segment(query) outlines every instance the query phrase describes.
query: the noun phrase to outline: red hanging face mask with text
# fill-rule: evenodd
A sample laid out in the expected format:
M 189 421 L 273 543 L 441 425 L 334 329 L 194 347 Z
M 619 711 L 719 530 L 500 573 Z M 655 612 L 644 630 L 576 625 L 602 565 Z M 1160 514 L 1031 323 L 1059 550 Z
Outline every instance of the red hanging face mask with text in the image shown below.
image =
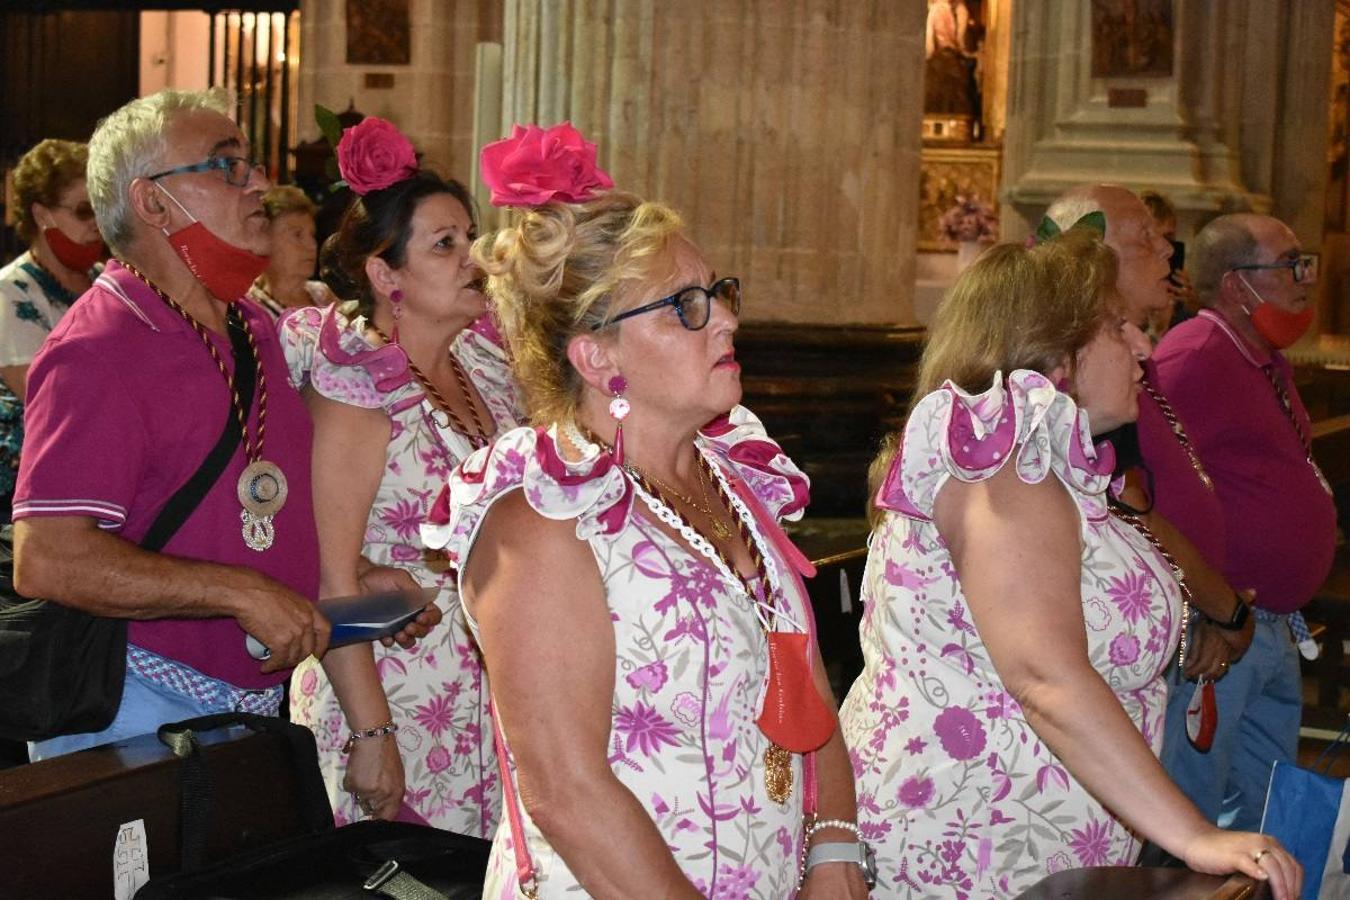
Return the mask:
M 218 300 L 229 303 L 243 296 L 268 265 L 268 258 L 231 244 L 214 235 L 165 189 L 165 193 L 193 221 L 185 227 L 171 233 L 165 228 L 164 232 L 173 249 L 199 282 Z

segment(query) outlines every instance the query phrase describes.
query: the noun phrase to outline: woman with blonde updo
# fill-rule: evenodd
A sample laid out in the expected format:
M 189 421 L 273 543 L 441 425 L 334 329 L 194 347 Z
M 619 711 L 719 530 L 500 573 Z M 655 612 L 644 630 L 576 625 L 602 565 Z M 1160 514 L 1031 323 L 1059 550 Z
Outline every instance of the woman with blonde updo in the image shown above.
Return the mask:
M 864 670 L 841 708 L 841 722 L 853 759 L 864 832 L 877 843 L 877 898 L 1013 897 L 1062 868 L 1133 865 L 1144 837 L 1201 871 L 1270 877 L 1276 898 L 1297 896 L 1297 865 L 1272 837 L 1219 831 L 1207 822 L 1169 779 L 1157 759 L 1168 692 L 1163 674 L 1178 645 L 1184 606 L 1176 572 L 1151 535 L 1129 515 L 1114 515 L 1107 496 L 1115 453 L 1093 438 L 1134 420 L 1147 339 L 1124 315 L 1116 293 L 1116 256 L 1093 231 L 1083 227 L 1031 250 L 1011 243 L 989 249 L 957 282 L 936 311 L 902 441 L 891 440 L 873 468 L 874 526 L 862 589 Z
M 493 848 L 484 896 L 702 897 L 785 898 L 794 894 L 805 861 L 804 898 L 865 898 L 864 851 L 857 842 L 852 780 L 813 634 L 810 606 L 798 574 L 809 567 L 778 527 L 780 518 L 800 516 L 807 499 L 807 480 L 744 407 L 733 341 L 742 296 L 737 279 L 715 275 L 669 207 L 615 191 L 594 163 L 594 149 L 566 124 L 544 133 L 534 127 L 485 150 L 483 170 L 497 204 L 518 207 L 516 223 L 475 243 L 474 256 L 484 271 L 534 427 L 507 431 L 451 475 L 448 525 L 425 533 L 458 566 L 464 609 L 483 649 L 506 769 L 503 820 Z M 803 861 L 807 840 L 826 850 Z
M 489 721 L 488 694 L 478 653 L 460 614 L 458 594 L 442 555 L 425 550 L 418 536 L 452 468 L 497 433 L 522 421 L 509 368 L 501 347 L 488 337 L 481 273 L 468 256 L 476 230 L 472 200 L 464 186 L 417 167 L 412 145 L 389 122 L 371 117 L 345 132 L 338 148 L 340 170 L 357 197 L 323 250 L 323 275 L 345 302 L 290 310 L 279 323 L 293 383 L 302 390 L 314 420 L 313 476 L 315 517 L 320 539 L 321 597 L 357 594 L 361 573 L 371 563 L 403 569 L 432 594 L 445 622 L 413 648 L 356 644 L 329 651 L 321 664 L 312 658 L 296 668 L 290 693 L 292 718 L 315 731 L 324 779 L 340 824 L 365 816 L 426 822 L 457 833 L 487 838 L 495 829 L 500 807 Z M 380 164 L 361 168 L 351 158 Z
M 17 235 L 29 245 L 29 249 L 0 270 L 0 515 L 8 522 L 23 436 L 23 411 L 28 367 L 48 335 L 76 299 L 90 288 L 99 262 L 106 257 L 106 249 L 96 225 L 85 182 L 88 149 L 84 143 L 47 138 L 22 155 L 13 172 Z

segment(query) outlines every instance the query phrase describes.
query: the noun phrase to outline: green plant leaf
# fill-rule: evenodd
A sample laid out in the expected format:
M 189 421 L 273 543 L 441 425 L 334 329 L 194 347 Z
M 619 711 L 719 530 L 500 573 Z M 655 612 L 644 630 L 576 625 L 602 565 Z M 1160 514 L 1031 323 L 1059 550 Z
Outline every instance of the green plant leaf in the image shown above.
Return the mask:
M 334 150 L 341 139 L 343 129 L 335 113 L 320 104 L 315 104 L 315 119 L 324 137 Z

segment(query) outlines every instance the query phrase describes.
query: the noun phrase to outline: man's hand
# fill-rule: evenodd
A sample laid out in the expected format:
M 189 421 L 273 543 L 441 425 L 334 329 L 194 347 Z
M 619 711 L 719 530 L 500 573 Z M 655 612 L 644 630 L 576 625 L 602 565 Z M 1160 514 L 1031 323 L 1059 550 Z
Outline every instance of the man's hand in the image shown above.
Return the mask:
M 1228 645 L 1230 663 L 1235 663 L 1243 656 L 1249 647 L 1253 638 L 1256 618 L 1250 611 L 1242 629 L 1237 630 L 1215 629 Z M 1249 589 L 1240 593 L 1237 600 L 1250 606 L 1254 598 L 1254 591 Z
M 321 657 L 327 649 L 331 627 L 326 618 L 320 614 L 312 603 L 297 593 L 254 571 L 240 568 L 233 572 L 243 584 L 231 585 L 234 604 L 234 617 L 244 631 L 257 639 L 270 651 L 271 656 L 259 669 L 266 673 L 292 668 L 310 655 Z
M 368 593 L 387 591 L 420 591 L 421 587 L 406 570 L 394 567 L 373 565 L 363 558 L 358 566 L 358 579 L 361 590 Z M 442 613 L 434 603 L 427 606 L 417 617 L 394 636 L 379 639 L 386 648 L 396 643 L 409 650 L 418 640 L 426 636 L 442 619 Z
M 1228 644 L 1222 635 L 1226 633 L 1211 622 L 1200 620 L 1193 628 L 1187 650 L 1184 674 L 1187 679 L 1195 680 L 1202 676 L 1217 680 L 1227 673 L 1230 662 Z

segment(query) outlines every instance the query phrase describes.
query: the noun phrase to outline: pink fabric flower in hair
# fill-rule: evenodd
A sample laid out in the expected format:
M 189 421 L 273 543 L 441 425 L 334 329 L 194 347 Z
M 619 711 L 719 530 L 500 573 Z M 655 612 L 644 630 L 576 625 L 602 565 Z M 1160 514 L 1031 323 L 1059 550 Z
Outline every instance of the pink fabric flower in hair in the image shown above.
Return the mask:
M 591 199 L 596 192 L 613 188 L 612 178 L 596 164 L 596 144 L 587 141 L 568 121 L 547 129 L 534 125 L 514 125 L 511 137 L 485 145 L 481 154 L 482 178 L 491 190 L 491 203 L 495 206 L 539 206 L 552 201 L 579 203 Z
M 336 149 L 339 172 L 353 192 L 362 196 L 390 186 L 413 175 L 418 168 L 415 150 L 411 142 L 389 121 L 375 117 L 367 117 L 353 127 L 345 129 Z

